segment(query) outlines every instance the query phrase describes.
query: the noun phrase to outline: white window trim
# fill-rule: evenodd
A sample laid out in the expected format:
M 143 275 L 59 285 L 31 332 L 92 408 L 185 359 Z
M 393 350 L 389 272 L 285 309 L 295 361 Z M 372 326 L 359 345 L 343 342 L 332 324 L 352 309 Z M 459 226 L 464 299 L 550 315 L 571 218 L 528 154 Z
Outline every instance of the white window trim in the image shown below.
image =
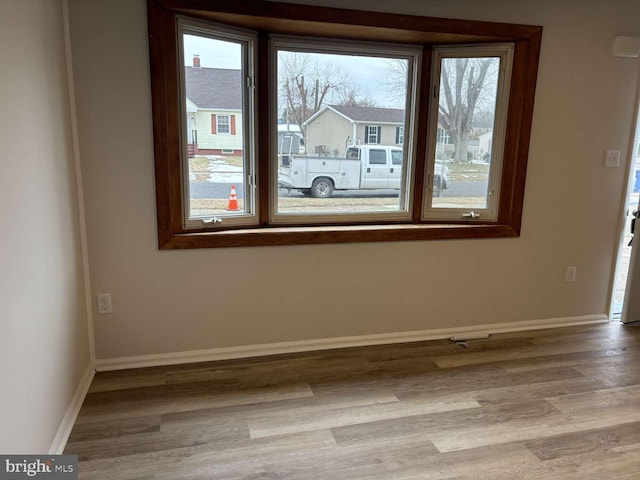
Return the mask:
M 272 138 L 277 134 L 277 90 L 278 50 L 306 52 L 319 52 L 333 54 L 347 54 L 377 56 L 405 59 L 409 61 L 407 94 L 405 108 L 406 113 L 405 126 L 411 132 L 415 129 L 417 111 L 419 103 L 419 86 L 422 63 L 422 47 L 415 45 L 401 45 L 377 42 L 363 42 L 352 40 L 336 40 L 274 34 L 270 36 L 270 83 L 272 87 L 270 93 L 270 101 L 271 105 L 269 133 Z M 269 223 L 273 226 L 295 224 L 327 224 L 342 223 L 356 225 L 360 223 L 397 221 L 408 222 L 412 219 L 413 210 L 412 193 L 415 182 L 414 173 L 415 163 L 413 159 L 417 143 L 417 135 L 411 135 L 412 141 L 403 152 L 402 175 L 404 188 L 399 195 L 399 210 L 364 213 L 311 213 L 299 214 L 278 212 L 278 179 L 277 142 L 272 142 L 272 150 L 270 156 L 270 202 Z
M 399 126 L 395 128 L 399 129 L 398 130 L 398 145 L 403 145 L 404 143 L 404 126 Z
M 235 226 L 253 226 L 259 224 L 259 206 L 257 202 L 256 182 L 256 140 L 257 124 L 255 108 L 255 90 L 252 82 L 246 81 L 244 85 L 242 111 L 243 133 L 244 182 L 243 195 L 244 211 L 220 213 L 213 215 L 190 216 L 190 183 L 187 135 L 185 128 L 181 128 L 182 134 L 180 138 L 183 192 L 182 204 L 183 214 L 183 225 L 185 229 L 196 229 L 204 226 L 218 223 L 224 227 Z M 241 44 L 242 59 L 241 78 L 256 78 L 256 56 L 257 34 L 252 31 L 178 16 L 177 27 L 178 36 L 177 47 L 180 97 L 181 101 L 180 112 L 182 125 L 186 125 L 186 95 L 184 69 L 185 64 L 183 40 L 185 33 L 218 40 L 235 42 Z M 229 119 L 229 131 L 231 128 L 230 115 L 226 115 Z M 216 114 L 216 124 L 220 115 Z
M 216 133 L 220 135 L 231 135 L 231 115 L 227 114 L 216 114 Z M 222 117 L 226 118 L 227 123 L 224 125 L 228 130 L 229 131 L 225 132 L 220 131 L 220 120 Z
M 367 139 L 367 140 L 366 144 L 371 145 L 376 145 L 380 144 L 380 139 L 378 138 L 378 134 L 379 128 L 381 132 L 381 125 L 365 125 L 365 130 L 369 133 L 366 135 Z M 374 128 L 376 132 L 372 134 L 372 128 Z M 375 141 L 371 141 L 371 137 L 375 139 Z
M 510 43 L 503 44 L 467 45 L 435 47 L 433 52 L 432 75 L 432 82 L 434 93 L 430 100 L 429 140 L 427 146 L 427 175 L 423 197 L 422 220 L 464 220 L 482 222 L 497 220 L 500 195 L 500 186 L 503 167 L 503 156 L 512 70 L 513 64 L 514 44 Z M 488 183 L 487 208 L 446 208 L 432 206 L 433 191 L 438 120 L 441 62 L 442 58 L 458 58 L 484 57 L 500 57 L 500 63 L 494 124 L 494 139 L 492 143 L 490 175 Z M 478 215 L 476 218 L 465 216 L 471 212 Z

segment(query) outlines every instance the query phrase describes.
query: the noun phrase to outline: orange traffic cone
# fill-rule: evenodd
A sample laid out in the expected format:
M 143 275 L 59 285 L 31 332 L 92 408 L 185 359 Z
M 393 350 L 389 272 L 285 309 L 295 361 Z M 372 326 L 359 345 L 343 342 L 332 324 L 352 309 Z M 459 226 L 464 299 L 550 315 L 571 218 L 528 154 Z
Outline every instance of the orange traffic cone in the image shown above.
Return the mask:
M 236 195 L 235 185 L 232 185 L 227 209 L 229 211 L 237 211 L 239 210 L 238 201 Z

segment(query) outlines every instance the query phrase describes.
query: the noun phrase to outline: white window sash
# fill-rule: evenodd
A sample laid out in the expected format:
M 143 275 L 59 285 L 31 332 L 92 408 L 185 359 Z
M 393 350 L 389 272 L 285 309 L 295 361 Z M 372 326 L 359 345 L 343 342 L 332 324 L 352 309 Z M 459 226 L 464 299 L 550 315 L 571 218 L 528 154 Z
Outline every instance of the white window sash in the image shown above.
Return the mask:
M 186 128 L 181 128 L 185 132 L 181 137 L 181 148 L 183 175 L 183 197 L 182 201 L 183 217 L 183 225 L 185 229 L 208 227 L 250 226 L 259 224 L 259 206 L 257 202 L 256 171 L 255 159 L 257 126 L 255 108 L 255 91 L 250 82 L 247 81 L 243 90 L 242 121 L 243 140 L 242 147 L 244 162 L 243 168 L 244 178 L 243 211 L 233 212 L 219 212 L 214 215 L 190 216 L 190 186 L 189 163 L 187 148 Z M 178 21 L 178 65 L 186 65 L 184 55 L 184 35 L 194 35 L 207 38 L 238 43 L 242 46 L 241 78 L 255 78 L 257 33 L 242 29 L 179 16 Z M 182 104 L 180 109 L 182 126 L 186 125 L 186 94 L 184 69 L 180 69 L 179 80 L 180 96 Z M 228 120 L 229 135 L 231 130 L 231 116 L 216 114 L 216 132 L 220 133 L 220 118 L 226 116 Z
M 447 46 L 433 48 L 432 84 L 435 92 L 430 101 L 429 138 L 427 152 L 427 164 L 422 213 L 422 220 L 446 220 L 493 221 L 497 220 L 500 195 L 500 185 L 502 174 L 504 145 L 514 47 L 511 43 L 499 44 Z M 465 207 L 457 208 L 433 206 L 434 177 L 437 173 L 436 158 L 436 145 L 439 131 L 442 132 L 442 142 L 449 141 L 449 134 L 438 126 L 439 99 L 442 60 L 452 58 L 474 58 L 499 57 L 500 61 L 494 124 L 490 171 L 487 192 L 486 208 L 473 208 Z

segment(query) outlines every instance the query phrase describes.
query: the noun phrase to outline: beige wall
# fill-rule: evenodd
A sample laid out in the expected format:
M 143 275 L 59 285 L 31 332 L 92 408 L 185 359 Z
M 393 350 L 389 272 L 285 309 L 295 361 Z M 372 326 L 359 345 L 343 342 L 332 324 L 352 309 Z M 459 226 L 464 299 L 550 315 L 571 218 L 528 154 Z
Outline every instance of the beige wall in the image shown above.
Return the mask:
M 361 145 L 366 143 L 365 126 L 369 125 L 372 126 L 381 126 L 381 137 L 378 143 L 382 145 L 396 145 L 396 125 L 382 124 L 370 123 L 372 124 L 357 124 L 357 136 L 360 140 Z
M 78 212 L 73 165 L 61 2 L 57 0 L 2 0 L 0 4 L 0 197 L 0 336 L 0 453 L 47 453 L 84 372 L 90 363 L 80 247 L 77 222 Z
M 346 140 L 353 138 L 353 124 L 342 116 L 330 110 L 325 110 L 307 126 L 307 152 L 312 155 L 315 151 L 315 147 L 319 145 L 326 145 L 326 152 L 330 155 L 337 153 L 337 155 L 343 155 L 346 149 Z M 386 145 L 395 145 L 396 133 L 396 125 L 382 124 L 371 123 L 372 126 L 381 126 L 381 138 L 379 144 Z M 360 123 L 356 125 L 356 136 L 360 144 L 365 144 L 365 124 Z
M 353 136 L 353 128 L 351 122 L 331 110 L 325 110 L 307 126 L 306 150 L 309 155 L 315 154 L 316 145 L 325 145 L 327 154 L 332 155 L 337 152 L 338 155 L 344 154 L 346 145 L 346 139 Z
M 612 40 L 619 34 L 640 36 L 640 5 L 636 0 L 604 1 L 547 0 L 535 2 L 514 2 L 510 0 L 441 0 L 423 1 L 319 0 L 315 4 L 460 18 L 544 25 L 544 29 L 521 238 L 167 251 L 158 251 L 156 240 L 151 118 L 145 7 L 144 0 L 73 0 L 71 4 L 73 41 L 87 207 L 92 283 L 96 292 L 112 292 L 115 314 L 96 318 L 97 356 L 103 358 L 285 341 L 486 324 L 606 313 L 625 173 L 624 169 L 606 169 L 602 166 L 605 149 L 618 148 L 627 159 L 639 69 L 638 61 L 612 57 Z M 564 272 L 567 265 L 577 265 L 577 283 L 564 284 Z

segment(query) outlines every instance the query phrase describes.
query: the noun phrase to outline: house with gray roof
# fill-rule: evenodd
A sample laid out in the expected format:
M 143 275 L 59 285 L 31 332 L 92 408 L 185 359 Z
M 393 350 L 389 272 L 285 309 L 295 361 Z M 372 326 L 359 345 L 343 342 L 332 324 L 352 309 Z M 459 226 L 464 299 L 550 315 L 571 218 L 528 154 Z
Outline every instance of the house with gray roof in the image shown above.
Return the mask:
M 327 105 L 306 120 L 303 125 L 306 132 L 305 140 L 308 154 L 316 153 L 339 156 L 343 154 L 348 146 L 363 144 L 404 145 L 404 129 L 405 111 L 401 109 L 331 105 Z
M 242 137 L 242 99 L 243 85 L 241 71 L 232 69 L 204 68 L 199 67 L 199 57 L 194 57 L 193 66 L 185 66 L 185 82 L 187 125 L 187 139 L 189 156 L 199 155 L 242 155 L 243 146 Z

